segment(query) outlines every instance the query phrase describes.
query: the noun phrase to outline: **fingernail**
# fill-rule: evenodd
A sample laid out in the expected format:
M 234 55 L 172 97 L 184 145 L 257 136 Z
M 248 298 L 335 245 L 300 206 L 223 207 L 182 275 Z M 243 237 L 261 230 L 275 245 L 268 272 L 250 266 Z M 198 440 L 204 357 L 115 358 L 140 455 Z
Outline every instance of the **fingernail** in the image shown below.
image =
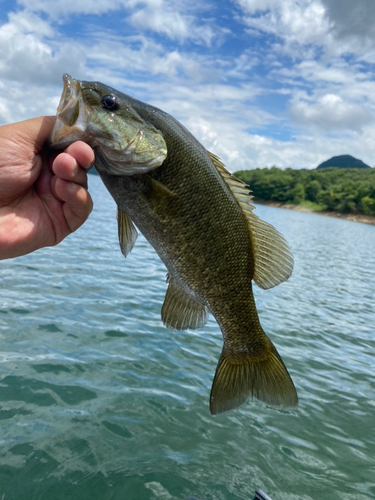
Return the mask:
M 95 162 L 95 157 L 85 169 L 88 171 L 89 170 L 94 166 Z
M 73 176 L 77 175 L 79 172 L 80 167 L 79 166 L 76 160 L 75 165 L 75 166 L 73 170 Z

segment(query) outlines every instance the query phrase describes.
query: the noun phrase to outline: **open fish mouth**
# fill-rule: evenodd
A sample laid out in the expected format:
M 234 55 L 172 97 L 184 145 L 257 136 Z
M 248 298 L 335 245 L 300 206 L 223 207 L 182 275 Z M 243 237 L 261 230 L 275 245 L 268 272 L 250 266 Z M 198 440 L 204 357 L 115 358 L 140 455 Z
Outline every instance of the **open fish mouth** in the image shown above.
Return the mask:
M 63 80 L 64 86 L 60 101 L 57 110 L 57 119 L 53 130 L 49 139 L 49 146 L 53 148 L 64 148 L 76 140 L 83 140 L 88 138 L 86 132 L 90 113 L 82 100 L 81 87 L 81 82 L 73 78 L 67 74 L 63 74 Z
M 108 170 L 114 175 L 130 175 L 146 173 L 160 166 L 167 156 L 167 147 L 162 133 L 146 120 L 142 119 L 130 104 L 125 103 L 122 109 L 122 98 L 117 91 L 98 82 L 90 82 L 77 80 L 64 73 L 63 78 L 64 85 L 57 111 L 57 118 L 48 143 L 51 148 L 58 149 L 64 149 L 74 142 L 80 140 L 86 142 L 106 162 Z
M 70 126 L 73 126 L 77 120 L 79 114 L 80 88 L 79 82 L 71 77 L 70 75 L 64 73 L 63 78 L 64 86 L 59 105 L 57 109 L 57 114 L 60 120 L 61 120 Z

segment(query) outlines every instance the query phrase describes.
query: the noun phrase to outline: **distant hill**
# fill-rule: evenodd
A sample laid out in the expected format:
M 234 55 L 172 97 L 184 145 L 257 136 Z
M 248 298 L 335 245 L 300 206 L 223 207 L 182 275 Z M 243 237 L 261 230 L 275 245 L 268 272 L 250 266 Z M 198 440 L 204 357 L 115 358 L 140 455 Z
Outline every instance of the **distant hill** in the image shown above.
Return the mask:
M 362 161 L 353 157 L 350 155 L 339 155 L 341 156 L 336 156 L 320 164 L 316 169 L 321 169 L 333 167 L 340 168 L 372 168 L 367 165 Z

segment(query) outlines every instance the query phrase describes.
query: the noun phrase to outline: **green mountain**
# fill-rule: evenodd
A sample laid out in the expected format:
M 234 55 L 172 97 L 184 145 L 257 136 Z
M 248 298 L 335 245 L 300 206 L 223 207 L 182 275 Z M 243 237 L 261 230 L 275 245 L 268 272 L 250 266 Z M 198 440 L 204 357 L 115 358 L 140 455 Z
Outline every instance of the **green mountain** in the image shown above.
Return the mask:
M 316 169 L 321 169 L 333 167 L 338 168 L 372 168 L 367 165 L 362 161 L 353 157 L 350 155 L 339 155 L 341 156 L 336 156 L 320 164 Z

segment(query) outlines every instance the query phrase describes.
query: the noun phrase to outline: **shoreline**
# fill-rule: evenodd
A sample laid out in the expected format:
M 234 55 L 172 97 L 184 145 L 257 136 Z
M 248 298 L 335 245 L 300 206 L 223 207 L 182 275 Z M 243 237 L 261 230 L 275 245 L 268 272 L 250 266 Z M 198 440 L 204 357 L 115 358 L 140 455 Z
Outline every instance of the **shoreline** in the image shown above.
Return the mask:
M 316 211 L 312 209 L 305 207 L 301 205 L 285 204 L 275 201 L 268 201 L 256 199 L 252 198 L 252 203 L 256 204 L 269 206 L 277 208 L 281 208 L 291 210 L 307 213 L 311 213 L 315 214 L 343 219 L 355 222 L 365 223 L 366 224 L 375 225 L 375 216 L 362 214 L 344 213 L 337 212 L 331 211 Z

